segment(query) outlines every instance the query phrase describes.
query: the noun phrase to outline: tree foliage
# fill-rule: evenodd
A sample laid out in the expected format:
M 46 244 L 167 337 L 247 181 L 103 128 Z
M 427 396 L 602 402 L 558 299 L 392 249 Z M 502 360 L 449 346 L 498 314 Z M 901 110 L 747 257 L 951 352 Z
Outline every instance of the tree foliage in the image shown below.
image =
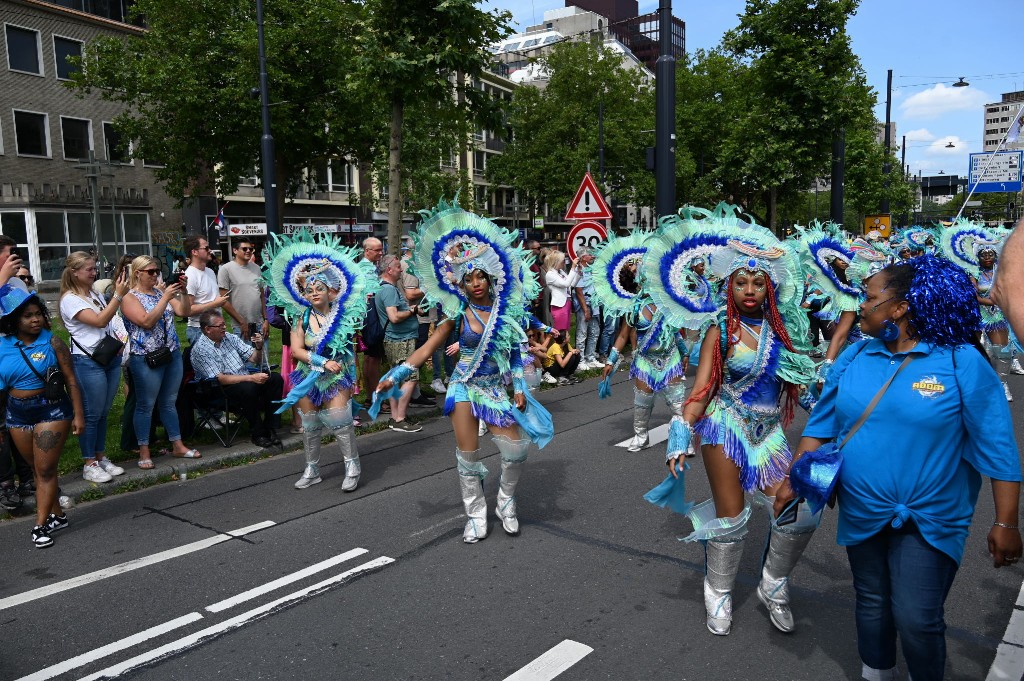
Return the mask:
M 646 84 L 640 71 L 623 69 L 622 55 L 591 41 L 561 43 L 540 60 L 551 76 L 545 87 L 523 86 L 515 90 L 507 114 L 510 139 L 503 154 L 492 158 L 487 172 L 490 182 L 516 187 L 534 205 L 565 206 L 571 201 L 588 166 L 597 178 L 599 161 L 599 114 L 603 107 L 605 171 L 603 191 L 621 202 L 650 205 L 654 198 L 654 178 L 645 166 L 645 148 L 653 143 L 654 113 L 654 86 Z

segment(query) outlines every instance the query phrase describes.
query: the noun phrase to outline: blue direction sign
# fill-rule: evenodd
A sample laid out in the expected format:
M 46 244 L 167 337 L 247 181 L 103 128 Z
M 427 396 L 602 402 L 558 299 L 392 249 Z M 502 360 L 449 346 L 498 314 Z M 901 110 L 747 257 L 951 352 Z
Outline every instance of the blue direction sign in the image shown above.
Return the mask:
M 1002 151 L 995 154 L 989 153 L 970 153 L 968 191 L 973 193 L 1018 192 L 1022 191 L 1022 177 L 1021 170 L 1024 159 L 1024 151 Z

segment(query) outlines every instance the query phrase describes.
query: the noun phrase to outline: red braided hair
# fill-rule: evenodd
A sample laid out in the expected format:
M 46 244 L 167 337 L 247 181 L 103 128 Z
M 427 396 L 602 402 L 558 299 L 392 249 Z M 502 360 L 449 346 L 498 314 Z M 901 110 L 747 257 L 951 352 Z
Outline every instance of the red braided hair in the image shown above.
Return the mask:
M 774 286 L 770 278 L 766 276 L 766 306 L 764 318 L 778 339 L 788 351 L 794 352 L 795 350 L 776 303 Z M 722 342 L 714 343 L 710 381 L 700 391 L 691 394 L 686 403 L 706 401 L 710 403 L 717 395 L 724 379 L 723 371 Z M 726 336 L 726 352 L 739 341 L 740 320 L 732 290 L 732 274 L 727 281 L 728 292 L 727 296 L 725 332 Z M 787 427 L 793 420 L 799 392 L 796 385 L 783 381 L 783 389 L 787 397 L 781 407 L 783 427 Z

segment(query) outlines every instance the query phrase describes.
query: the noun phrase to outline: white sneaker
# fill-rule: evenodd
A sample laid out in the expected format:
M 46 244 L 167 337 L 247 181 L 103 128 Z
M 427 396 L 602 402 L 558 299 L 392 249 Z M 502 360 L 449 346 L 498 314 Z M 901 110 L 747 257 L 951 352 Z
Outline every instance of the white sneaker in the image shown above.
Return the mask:
M 556 384 L 557 380 L 547 372 L 544 372 L 542 376 L 542 382 L 550 384 Z
M 604 363 L 600 361 L 595 358 L 589 362 L 589 369 L 603 369 Z
M 101 483 L 109 482 L 114 478 L 97 463 L 83 466 L 83 479 L 90 482 Z
M 121 475 L 125 472 L 123 468 L 114 464 L 108 457 L 104 457 L 98 460 L 99 466 L 107 473 L 112 476 L 116 476 Z
M 435 393 L 446 393 L 447 388 L 444 383 L 441 379 L 434 379 L 430 385 L 431 389 L 435 391 Z
M 1003 382 L 1004 391 L 1006 399 L 1009 403 L 1013 401 L 1013 397 L 1009 387 L 1007 383 Z
M 1024 375 L 1024 367 L 1022 367 L 1018 359 L 1014 358 L 1011 363 L 1010 372 L 1011 374 L 1020 375 Z
M 556 384 L 560 386 L 567 385 L 570 383 L 566 377 L 560 377 L 556 380 Z

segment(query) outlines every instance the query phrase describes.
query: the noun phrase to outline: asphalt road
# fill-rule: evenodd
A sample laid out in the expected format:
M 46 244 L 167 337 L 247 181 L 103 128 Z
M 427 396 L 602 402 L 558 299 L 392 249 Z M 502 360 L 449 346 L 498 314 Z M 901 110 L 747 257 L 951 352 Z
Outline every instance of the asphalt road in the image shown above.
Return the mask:
M 568 639 L 593 650 L 565 661 L 560 681 L 603 679 L 859 679 L 851 581 L 845 554 L 835 543 L 835 514 L 828 513 L 792 579 L 797 632 L 786 636 L 773 629 L 754 592 L 767 524 L 763 511 L 754 515 L 736 590 L 733 634 L 715 638 L 705 629 L 701 587 L 703 549 L 676 540 L 690 531 L 688 520 L 643 502 L 642 495 L 664 477 L 663 445 L 633 455 L 614 445 L 631 435 L 632 392 L 620 373 L 611 400 L 597 400 L 595 379 L 539 395 L 554 416 L 558 436 L 545 450 L 532 452 L 518 494 L 522 535 L 508 538 L 491 515 L 491 535 L 480 544 L 466 546 L 449 422 L 437 418 L 416 434 L 381 433 L 359 438 L 364 473 L 357 493 L 341 493 L 343 471 L 336 445 L 325 446 L 325 481 L 303 492 L 292 489 L 303 465 L 300 452 L 82 505 L 69 512 L 72 526 L 56 535 L 56 547 L 41 552 L 29 546 L 30 519 L 0 524 L 0 678 L 96 678 L 119 675 L 139 679 L 505 679 Z M 1022 568 L 994 570 L 984 546 L 993 503 L 985 486 L 964 561 L 947 603 L 949 679 L 985 679 L 1002 639 L 1024 629 L 1008 626 L 1021 585 Z M 494 444 L 485 439 L 488 495 L 492 509 L 499 465 Z M 697 502 L 710 496 L 700 463 L 688 475 L 688 496 Z M 667 421 L 667 408 L 659 401 L 653 422 Z M 1022 672 L 1012 659 L 1002 666 L 1017 680 Z M 1010 378 L 1024 402 L 1024 379 Z M 254 526 L 258 528 L 236 537 L 225 533 Z M 1024 409 L 1013 406 L 1018 427 Z

